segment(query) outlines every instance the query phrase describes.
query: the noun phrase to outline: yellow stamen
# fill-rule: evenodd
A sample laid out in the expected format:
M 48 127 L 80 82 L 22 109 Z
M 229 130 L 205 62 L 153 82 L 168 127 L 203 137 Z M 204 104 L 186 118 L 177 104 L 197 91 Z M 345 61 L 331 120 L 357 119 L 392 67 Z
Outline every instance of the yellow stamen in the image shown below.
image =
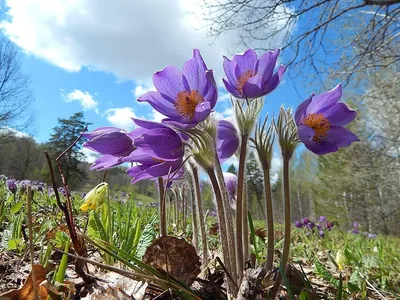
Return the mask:
M 249 70 L 247 71 L 241 75 L 238 79 L 237 85 L 237 89 L 242 93 L 244 92 L 242 90 L 244 85 L 248 80 L 248 79 L 257 75 L 257 74 L 253 72 L 255 71 Z
M 183 117 L 188 117 L 191 121 L 194 117 L 196 108 L 198 104 L 204 101 L 204 99 L 201 94 L 197 91 L 193 90 L 189 92 L 187 91 L 183 91 L 179 92 L 176 99 L 175 106 L 177 110 Z
M 316 142 L 320 142 L 322 139 L 326 137 L 327 133 L 330 128 L 330 123 L 327 119 L 323 114 L 317 114 L 313 113 L 315 114 L 309 114 L 305 119 L 303 122 L 306 125 L 311 128 L 315 131 L 315 133 L 312 139 Z

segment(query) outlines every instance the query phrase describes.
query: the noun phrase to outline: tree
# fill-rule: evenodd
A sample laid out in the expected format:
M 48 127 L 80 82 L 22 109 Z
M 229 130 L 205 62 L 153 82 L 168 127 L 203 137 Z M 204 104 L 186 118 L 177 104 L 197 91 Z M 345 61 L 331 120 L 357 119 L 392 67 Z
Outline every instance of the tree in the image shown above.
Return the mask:
M 18 53 L 15 47 L 10 41 L 3 37 L 0 37 L 0 138 L 12 135 L 13 131 L 9 128 L 13 128 L 17 130 L 23 130 L 29 125 L 31 126 L 33 117 L 29 109 L 34 99 L 29 86 L 29 76 L 23 73 L 21 69 Z
M 246 176 L 248 191 L 248 196 L 249 206 L 254 216 L 256 216 L 260 219 L 265 218 L 265 216 L 259 214 L 260 210 L 264 215 L 265 206 L 262 204 L 264 203 L 263 199 L 263 189 L 264 185 L 263 174 L 259 166 L 258 160 L 256 158 L 254 151 L 250 151 L 247 158 L 247 162 L 246 167 L 247 171 Z
M 228 173 L 231 173 L 237 175 L 237 171 L 235 166 L 233 165 L 235 164 L 231 164 L 227 170 Z
M 298 1 L 276 0 L 224 0 L 220 1 L 204 0 L 204 17 L 209 28 L 209 35 L 216 37 L 229 31 L 239 31 L 239 37 L 244 45 L 264 50 L 280 47 L 288 53 L 289 61 L 284 63 L 292 66 L 288 71 L 288 76 L 300 75 L 313 81 L 317 78 L 324 89 L 324 75 L 328 75 L 333 72 L 342 74 L 348 82 L 353 75 L 378 68 L 389 66 L 400 59 L 400 28 L 398 24 L 400 17 L 400 0 L 352 0 L 348 1 L 334 0 L 312 0 Z
M 90 123 L 84 122 L 84 116 L 82 112 L 76 113 L 68 119 L 58 119 L 59 125 L 53 128 L 53 133 L 48 143 L 52 153 L 56 157 L 73 144 L 83 131 Z M 79 163 L 84 160 L 84 156 L 80 151 L 85 140 L 81 139 L 61 158 L 61 164 L 66 182 L 68 183 L 71 188 L 77 187 L 83 179 L 86 179 L 86 173 Z M 58 183 L 61 184 L 60 178 L 58 178 Z

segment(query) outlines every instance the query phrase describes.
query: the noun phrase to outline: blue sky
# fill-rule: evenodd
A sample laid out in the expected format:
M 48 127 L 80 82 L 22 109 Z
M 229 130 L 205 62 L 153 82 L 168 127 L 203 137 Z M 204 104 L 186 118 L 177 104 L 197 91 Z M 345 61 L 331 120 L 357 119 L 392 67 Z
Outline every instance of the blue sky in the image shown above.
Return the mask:
M 36 119 L 31 131 L 39 142 L 47 141 L 53 128 L 57 125 L 57 118 L 67 118 L 79 111 L 84 111 L 86 121 L 93 123 L 89 130 L 102 126 L 114 126 L 132 129 L 133 125 L 128 118 L 133 116 L 159 121 L 162 116 L 145 103 L 139 104 L 135 99 L 146 91 L 152 89 L 151 77 L 154 72 L 170 64 L 181 68 L 184 62 L 192 57 L 192 48 L 200 49 L 207 66 L 215 71 L 216 81 L 221 84 L 220 97 L 216 110 L 220 118 L 232 118 L 229 97 L 221 85 L 223 55 L 230 57 L 235 53 L 244 52 L 246 48 L 238 46 L 238 34 L 231 31 L 214 41 L 207 38 L 195 0 L 170 1 L 166 0 L 132 1 L 122 1 L 118 2 L 89 0 L 83 1 L 69 1 L 55 0 L 50 3 L 45 0 L 6 0 L 0 25 L 3 33 L 17 45 L 21 56 L 22 70 L 31 76 L 31 87 L 35 98 L 34 107 Z M 296 107 L 308 95 L 304 89 L 300 89 L 303 99 L 299 98 L 293 87 L 293 83 L 287 79 L 281 83 L 280 87 L 267 97 L 262 115 L 278 112 L 281 104 Z M 258 45 L 280 47 L 281 41 L 277 40 Z M 282 54 L 281 63 L 285 64 L 285 53 Z

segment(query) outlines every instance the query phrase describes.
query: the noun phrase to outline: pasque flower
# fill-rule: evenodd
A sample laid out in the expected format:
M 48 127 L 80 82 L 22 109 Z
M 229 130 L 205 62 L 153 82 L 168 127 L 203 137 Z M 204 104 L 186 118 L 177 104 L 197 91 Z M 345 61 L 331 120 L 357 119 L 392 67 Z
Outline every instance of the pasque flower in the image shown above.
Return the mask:
M 340 148 L 349 146 L 352 142 L 359 141 L 356 135 L 349 130 L 343 127 L 355 119 L 356 115 L 356 111 L 350 110 L 345 103 L 339 101 L 342 95 L 342 88 L 340 84 L 332 90 L 317 96 L 312 95 L 302 103 L 298 107 L 295 114 L 295 121 L 298 128 L 298 137 L 308 149 L 316 154 L 321 155 L 336 151 Z
M 101 127 L 91 132 L 81 134 L 90 140 L 86 142 L 82 145 L 87 148 L 102 154 L 102 156 L 96 160 L 90 169 L 101 170 L 107 169 L 118 165 L 122 163 L 122 159 L 130 154 L 134 149 L 133 140 L 131 136 L 127 135 L 127 132 L 121 129 L 113 127 Z M 136 131 L 136 136 L 143 132 Z
M 13 179 L 11 178 L 6 180 L 6 185 L 9 191 L 14 194 L 16 193 L 17 189 L 16 181 Z
M 136 124 L 139 128 L 127 134 L 132 138 L 133 138 L 135 149 L 131 154 L 123 158 L 123 162 L 131 162 L 136 163 L 136 166 L 132 167 L 127 170 L 128 174 L 133 177 L 132 183 L 135 183 L 141 180 L 164 176 L 169 174 L 173 174 L 180 167 L 182 163 L 184 152 L 182 139 L 174 130 L 162 124 L 154 122 L 136 119 L 133 119 Z
M 222 161 L 231 157 L 236 151 L 239 145 L 239 140 L 237 132 L 233 124 L 228 121 L 224 120 L 220 120 L 217 125 L 216 138 L 216 147 L 218 158 Z
M 207 68 L 200 54 L 199 50 L 195 49 L 193 52 L 193 58 L 186 62 L 183 67 L 182 72 L 173 66 L 168 66 L 153 75 L 153 83 L 157 91 L 150 91 L 138 98 L 138 102 L 148 102 L 155 110 L 168 117 L 161 121 L 182 129 L 192 128 L 206 119 L 215 105 L 217 100 L 217 90 L 215 81 L 213 75 L 213 71 Z
M 241 55 L 235 55 L 231 61 L 225 56 L 223 66 L 227 79 L 223 79 L 223 82 L 228 92 L 237 98 L 258 98 L 266 95 L 274 90 L 279 85 L 281 78 L 285 71 L 285 66 L 280 66 L 277 72 L 273 73 L 280 50 L 278 49 L 272 52 L 266 52 L 259 59 L 254 49 L 250 49 Z

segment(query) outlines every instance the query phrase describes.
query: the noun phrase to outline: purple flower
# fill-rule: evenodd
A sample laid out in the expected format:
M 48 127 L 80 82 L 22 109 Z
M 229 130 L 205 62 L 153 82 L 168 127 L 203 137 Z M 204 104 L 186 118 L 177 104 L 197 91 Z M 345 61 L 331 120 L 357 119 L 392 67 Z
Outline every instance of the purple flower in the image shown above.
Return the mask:
M 220 120 L 217 125 L 217 129 L 216 138 L 217 139 L 216 144 L 217 152 L 219 160 L 222 161 L 231 157 L 236 151 L 239 145 L 239 140 L 237 132 L 233 124 L 228 121 L 224 120 Z
M 18 185 L 20 194 L 24 194 L 26 192 L 28 185 L 32 184 L 30 180 L 22 180 L 18 182 Z
M 16 181 L 13 179 L 11 178 L 6 180 L 6 185 L 9 191 L 14 194 L 16 193 L 17 189 Z
M 328 230 L 331 231 L 334 226 L 334 223 L 331 221 L 326 221 L 325 225 Z
M 307 225 L 310 221 L 309 218 L 303 218 L 303 225 Z
M 87 148 L 102 154 L 102 156 L 96 160 L 90 169 L 101 170 L 107 169 L 118 165 L 122 163 L 122 159 L 130 154 L 134 150 L 133 141 L 131 137 L 123 130 L 118 128 L 112 127 L 101 127 L 91 132 L 82 134 L 90 140 L 82 145 Z
M 325 223 L 327 220 L 326 216 L 321 216 L 320 215 L 319 220 L 321 223 Z
M 315 227 L 315 223 L 311 221 L 309 221 L 305 226 L 311 230 Z
M 66 197 L 67 195 L 67 193 L 64 187 L 59 187 L 58 190 L 62 195 Z
M 359 234 L 359 226 L 358 222 L 353 222 L 353 229 L 350 231 L 354 234 Z
M 150 91 L 138 98 L 138 102 L 147 102 L 157 111 L 168 117 L 162 120 L 163 123 L 169 124 L 182 129 L 192 128 L 207 118 L 214 107 L 216 103 L 218 94 L 212 70 L 208 70 L 200 54 L 199 50 L 195 49 L 193 52 L 193 58 L 186 62 L 183 67 L 182 72 L 173 66 L 168 66 L 162 70 L 157 72 L 153 76 L 153 83 L 158 92 Z
M 369 233 L 368 236 L 368 238 L 373 239 L 377 238 L 377 235 L 375 234 Z
M 230 203 L 233 210 L 237 209 L 236 208 L 236 202 L 237 184 L 237 180 L 238 180 L 236 175 L 228 172 L 223 172 L 223 175 L 225 183 L 227 190 Z
M 319 233 L 320 237 L 324 237 L 324 231 L 323 230 L 319 230 Z
M 123 158 L 123 162 L 133 162 L 137 164 L 136 166 L 132 167 L 127 170 L 128 174 L 133 178 L 132 183 L 135 183 L 141 180 L 165 176 L 169 174 L 173 174 L 180 167 L 182 163 L 184 152 L 182 139 L 174 130 L 162 124 L 138 119 L 134 119 L 134 121 L 139 128 L 128 134 L 134 140 L 135 150 L 129 155 Z M 140 135 L 137 134 L 139 130 Z
M 352 142 L 359 141 L 356 135 L 349 130 L 343 127 L 355 119 L 356 115 L 356 111 L 350 110 L 345 103 L 339 101 L 342 95 L 342 88 L 340 84 L 330 91 L 316 96 L 312 95 L 306 100 L 298 106 L 295 115 L 295 121 L 298 127 L 298 137 L 308 149 L 316 154 L 321 155 L 336 151 L 340 148 L 349 146 Z
M 297 220 L 295 222 L 295 227 L 300 228 L 304 227 L 303 226 L 303 223 L 301 221 Z
M 274 90 L 279 85 L 281 77 L 285 71 L 285 66 L 280 66 L 277 72 L 273 74 L 275 66 L 280 50 L 278 49 L 272 52 L 266 52 L 259 59 L 254 49 L 250 49 L 241 55 L 235 55 L 231 61 L 225 56 L 223 66 L 227 79 L 223 79 L 223 82 L 228 92 L 237 98 L 258 98 L 266 95 Z

